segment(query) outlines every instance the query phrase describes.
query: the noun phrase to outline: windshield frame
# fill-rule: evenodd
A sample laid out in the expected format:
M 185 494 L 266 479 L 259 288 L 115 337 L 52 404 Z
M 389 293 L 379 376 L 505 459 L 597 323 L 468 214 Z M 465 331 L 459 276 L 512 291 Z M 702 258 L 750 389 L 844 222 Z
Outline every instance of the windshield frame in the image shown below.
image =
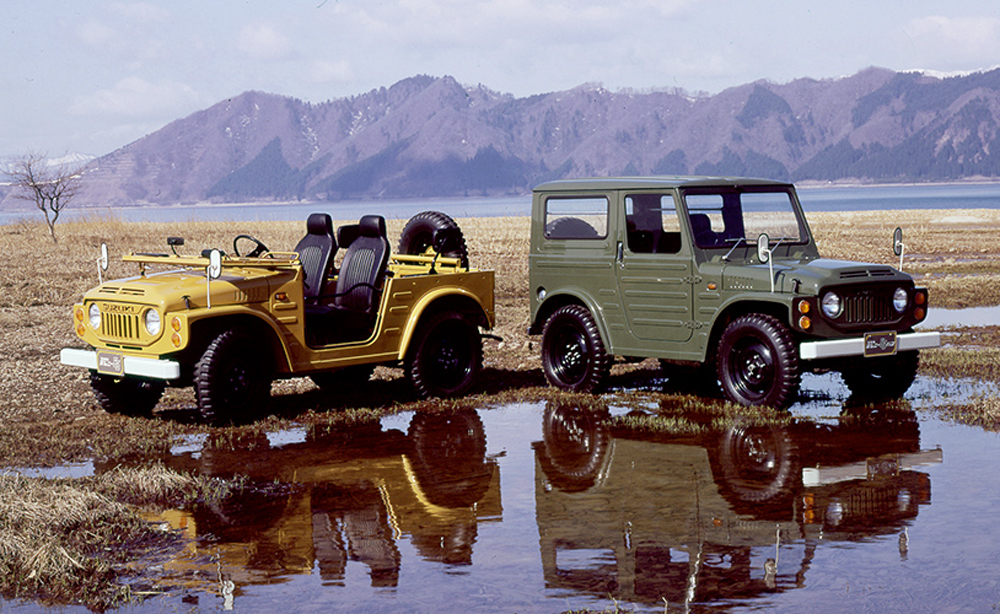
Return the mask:
M 759 235 L 764 231 L 768 234 L 772 244 L 780 242 L 784 245 L 803 245 L 811 243 L 813 239 L 794 188 L 786 185 L 746 186 L 696 186 L 683 188 L 679 194 L 680 205 L 696 246 L 700 249 L 724 249 L 729 251 L 738 245 L 754 245 Z M 775 209 L 776 214 L 791 214 L 784 224 L 787 228 L 793 217 L 798 236 L 792 237 L 783 232 L 765 229 L 750 236 L 747 232 L 747 211 L 743 210 L 744 194 L 779 194 L 787 196 L 788 209 Z M 691 206 L 688 196 L 719 195 L 723 201 L 721 207 L 715 208 Z M 715 212 L 718 217 L 708 231 L 694 227 L 705 223 L 708 212 Z M 692 221 L 692 216 L 700 213 L 706 216 L 700 222 Z M 724 228 L 716 229 L 720 220 Z M 767 211 L 750 211 L 750 213 L 762 213 Z

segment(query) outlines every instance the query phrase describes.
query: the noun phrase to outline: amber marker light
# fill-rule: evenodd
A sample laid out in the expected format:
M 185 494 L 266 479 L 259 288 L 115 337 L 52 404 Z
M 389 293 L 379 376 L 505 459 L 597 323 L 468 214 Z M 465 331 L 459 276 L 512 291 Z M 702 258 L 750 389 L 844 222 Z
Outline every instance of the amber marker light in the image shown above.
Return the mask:
M 176 347 L 180 347 L 182 342 L 181 336 L 178 332 L 174 332 L 171 337 L 171 343 Z
M 922 320 L 925 318 L 926 314 L 925 310 L 919 307 L 914 310 L 914 315 L 917 320 Z
M 170 324 L 172 331 L 179 332 L 182 324 L 180 318 L 175 315 L 171 320 Z
M 713 291 L 717 289 L 717 284 L 715 283 L 710 283 L 707 285 L 707 289 Z
M 78 335 L 78 336 L 83 337 L 85 333 L 85 327 L 83 323 L 82 322 L 78 322 L 75 328 Z
M 922 292 L 917 292 L 914 297 L 915 304 L 920 305 L 924 305 L 927 301 L 927 297 L 926 293 Z
M 74 310 L 74 315 L 75 319 L 79 322 L 83 322 L 84 318 L 84 311 L 82 306 L 77 306 Z
M 800 313 L 805 314 L 809 313 L 810 309 L 810 304 L 805 300 L 801 300 L 798 304 L 798 309 Z
M 804 330 L 808 330 L 811 326 L 811 319 L 807 316 L 804 315 L 799 318 L 798 322 L 800 327 Z
M 287 301 L 287 294 L 284 292 L 280 292 L 275 294 L 275 300 L 280 301 Z

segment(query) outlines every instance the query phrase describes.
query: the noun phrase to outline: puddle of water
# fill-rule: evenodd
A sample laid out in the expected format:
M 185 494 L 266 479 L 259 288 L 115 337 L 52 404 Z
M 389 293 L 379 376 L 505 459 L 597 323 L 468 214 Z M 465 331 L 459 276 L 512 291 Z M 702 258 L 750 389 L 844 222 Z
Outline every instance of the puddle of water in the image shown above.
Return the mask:
M 1000 306 L 988 306 L 986 307 L 974 307 L 959 309 L 949 309 L 933 308 L 928 310 L 927 319 L 916 328 L 929 329 L 968 326 L 977 326 L 1000 325 Z
M 803 387 L 813 391 L 792 408 L 792 421 L 782 426 L 740 421 L 714 427 L 704 415 L 684 414 L 684 421 L 704 427 L 695 433 L 639 431 L 626 426 L 628 414 L 679 416 L 673 397 L 651 395 L 648 403 L 625 407 L 606 395 L 608 407 L 597 412 L 554 402 L 446 412 L 409 413 L 330 431 L 299 429 L 268 436 L 269 446 L 227 451 L 206 438 L 188 440 L 161 461 L 174 469 L 224 477 L 242 474 L 261 487 L 217 505 L 164 512 L 159 518 L 191 538 L 188 548 L 164 567 L 171 593 L 129 610 L 224 609 L 271 611 L 289 608 L 324 611 L 350 606 L 363 612 L 496 612 L 624 609 L 641 612 L 786 610 L 987 610 L 1000 603 L 1000 590 L 991 579 L 1000 551 L 992 510 L 1000 508 L 1000 440 L 995 434 L 939 421 L 931 410 L 941 399 L 998 393 L 994 384 L 918 379 L 902 407 L 851 408 L 837 375 L 808 376 Z
M 28 478 L 40 478 L 53 479 L 62 478 L 73 479 L 87 477 L 94 475 L 95 469 L 93 462 L 88 461 L 83 463 L 76 463 L 48 468 L 15 468 L 5 469 L 2 471 L 16 473 Z

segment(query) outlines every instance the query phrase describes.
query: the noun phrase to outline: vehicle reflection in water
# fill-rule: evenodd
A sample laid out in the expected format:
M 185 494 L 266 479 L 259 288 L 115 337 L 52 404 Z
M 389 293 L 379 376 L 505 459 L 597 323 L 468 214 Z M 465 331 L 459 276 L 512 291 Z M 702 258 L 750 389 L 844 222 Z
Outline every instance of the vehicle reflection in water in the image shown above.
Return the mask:
M 324 585 L 344 585 L 349 560 L 365 565 L 372 587 L 396 587 L 402 561 L 397 541 L 406 537 L 422 560 L 453 566 L 470 565 L 479 522 L 500 521 L 502 512 L 497 461 L 487 458 L 484 426 L 476 411 L 415 413 L 406 432 L 384 428 L 378 420 L 324 432 L 308 431 L 305 441 L 269 449 L 267 440 L 246 444 L 242 450 L 209 445 L 163 460 L 171 469 L 219 477 L 246 476 L 254 486 L 220 504 L 202 506 L 192 512 L 172 510 L 150 519 L 168 523 L 191 539 L 185 553 L 164 567 L 183 587 L 219 590 L 230 608 L 234 592 L 247 585 L 281 582 L 290 575 L 313 573 L 317 568 Z
M 819 543 L 863 540 L 877 535 L 898 534 L 900 558 L 907 557 L 907 527 L 931 497 L 929 477 L 910 468 L 943 461 L 941 449 L 919 450 L 919 427 L 913 411 L 847 410 L 835 425 L 794 418 L 780 425 L 738 419 L 719 429 L 688 415 L 686 434 L 665 434 L 629 425 L 629 420 L 609 419 L 606 411 L 585 410 L 573 405 L 549 404 L 543 414 L 543 440 L 535 443 L 536 513 L 545 586 L 556 592 L 638 602 L 674 605 L 750 599 L 803 586 Z

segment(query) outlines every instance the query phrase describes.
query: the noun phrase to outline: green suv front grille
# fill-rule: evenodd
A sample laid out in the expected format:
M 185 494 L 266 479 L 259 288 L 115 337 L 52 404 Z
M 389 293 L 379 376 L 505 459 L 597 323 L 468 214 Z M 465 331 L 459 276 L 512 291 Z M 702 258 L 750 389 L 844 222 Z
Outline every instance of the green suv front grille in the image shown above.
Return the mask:
M 888 323 L 898 319 L 898 315 L 893 310 L 891 296 L 883 292 L 876 292 L 864 291 L 845 297 L 844 314 L 844 321 L 849 324 L 873 324 Z

